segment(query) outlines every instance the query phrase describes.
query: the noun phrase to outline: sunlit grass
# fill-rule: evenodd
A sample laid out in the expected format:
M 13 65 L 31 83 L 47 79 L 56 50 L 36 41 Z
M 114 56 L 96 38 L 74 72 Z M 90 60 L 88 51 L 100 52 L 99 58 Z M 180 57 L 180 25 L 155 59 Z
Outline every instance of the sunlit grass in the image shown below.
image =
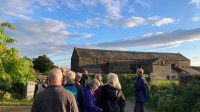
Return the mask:
M 156 79 L 154 85 L 159 85 L 157 86 L 162 85 L 170 85 L 168 84 L 174 83 L 178 85 L 179 83 L 179 81 L 177 80 L 168 80 L 160 79 Z
M 0 105 L 32 105 L 32 101 L 34 100 L 22 99 L 16 99 L 10 98 L 12 99 L 4 99 L 0 100 Z

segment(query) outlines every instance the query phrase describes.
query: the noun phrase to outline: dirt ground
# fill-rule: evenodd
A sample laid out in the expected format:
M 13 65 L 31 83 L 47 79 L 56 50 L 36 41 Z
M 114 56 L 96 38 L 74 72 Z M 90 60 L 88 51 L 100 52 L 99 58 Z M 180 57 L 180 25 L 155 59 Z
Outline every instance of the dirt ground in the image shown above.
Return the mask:
M 30 112 L 31 108 L 31 106 L 0 106 L 0 112 Z M 125 112 L 133 112 L 134 110 L 134 104 L 128 101 L 127 102 L 125 109 Z M 152 110 L 145 108 L 145 112 L 154 112 Z

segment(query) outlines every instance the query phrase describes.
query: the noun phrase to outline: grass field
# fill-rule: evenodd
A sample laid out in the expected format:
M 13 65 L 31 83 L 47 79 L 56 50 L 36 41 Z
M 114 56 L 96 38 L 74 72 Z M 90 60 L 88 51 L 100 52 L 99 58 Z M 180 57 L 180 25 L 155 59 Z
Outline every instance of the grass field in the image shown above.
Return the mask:
M 16 99 L 10 98 L 12 99 L 4 99 L 0 100 L 0 106 L 3 105 L 32 105 L 32 100 L 24 99 Z
M 179 83 L 179 81 L 177 80 L 168 80 L 160 79 L 156 79 L 154 85 L 168 85 L 172 83 L 174 83 L 178 85 Z

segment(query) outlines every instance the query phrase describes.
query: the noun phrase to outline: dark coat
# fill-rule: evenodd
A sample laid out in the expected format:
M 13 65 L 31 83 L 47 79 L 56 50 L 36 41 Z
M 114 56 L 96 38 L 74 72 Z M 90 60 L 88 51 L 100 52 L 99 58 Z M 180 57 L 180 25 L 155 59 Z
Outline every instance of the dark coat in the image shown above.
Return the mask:
M 148 85 L 146 79 L 143 77 L 138 76 L 135 81 L 134 85 L 135 89 L 135 98 L 137 102 L 145 102 L 149 100 L 149 96 Z
M 83 74 L 81 79 L 80 82 L 80 83 L 82 87 L 86 87 L 86 85 L 90 83 L 90 79 L 91 80 L 89 76 L 85 74 Z
M 100 90 L 100 107 L 104 110 L 101 112 L 124 112 L 124 108 L 126 104 L 124 95 L 121 89 L 118 89 L 113 87 L 109 85 L 104 85 Z
M 70 91 L 71 91 L 75 97 L 75 99 L 76 99 L 79 110 L 79 112 L 85 112 L 85 99 L 84 94 L 82 88 L 81 88 L 74 84 L 67 84 L 63 87 L 66 89 L 70 88 L 77 89 L 75 91 L 71 90 L 73 91 L 69 90 Z M 77 93 L 74 93 L 75 92 Z
M 86 101 L 86 112 L 101 112 L 102 109 L 98 107 L 95 105 L 96 101 L 94 94 L 92 91 L 90 86 L 86 86 L 83 91 L 84 91 L 84 93 Z
M 32 107 L 31 112 L 78 112 L 78 108 L 76 102 L 76 101 L 73 95 L 70 91 L 66 90 L 65 89 L 63 86 L 56 86 L 50 85 L 52 86 L 46 87 L 48 88 L 38 94 L 34 100 Z

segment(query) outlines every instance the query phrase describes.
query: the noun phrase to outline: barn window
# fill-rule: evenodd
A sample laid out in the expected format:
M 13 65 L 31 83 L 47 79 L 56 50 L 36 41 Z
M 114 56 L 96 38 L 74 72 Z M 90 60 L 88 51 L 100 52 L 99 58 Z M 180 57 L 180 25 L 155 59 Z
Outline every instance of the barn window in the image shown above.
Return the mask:
M 170 76 L 166 76 L 166 79 L 169 80 L 170 80 Z
M 176 76 L 172 76 L 172 80 L 175 80 L 176 78 Z
M 165 65 L 164 64 L 164 61 L 162 59 L 161 61 L 161 66 Z

